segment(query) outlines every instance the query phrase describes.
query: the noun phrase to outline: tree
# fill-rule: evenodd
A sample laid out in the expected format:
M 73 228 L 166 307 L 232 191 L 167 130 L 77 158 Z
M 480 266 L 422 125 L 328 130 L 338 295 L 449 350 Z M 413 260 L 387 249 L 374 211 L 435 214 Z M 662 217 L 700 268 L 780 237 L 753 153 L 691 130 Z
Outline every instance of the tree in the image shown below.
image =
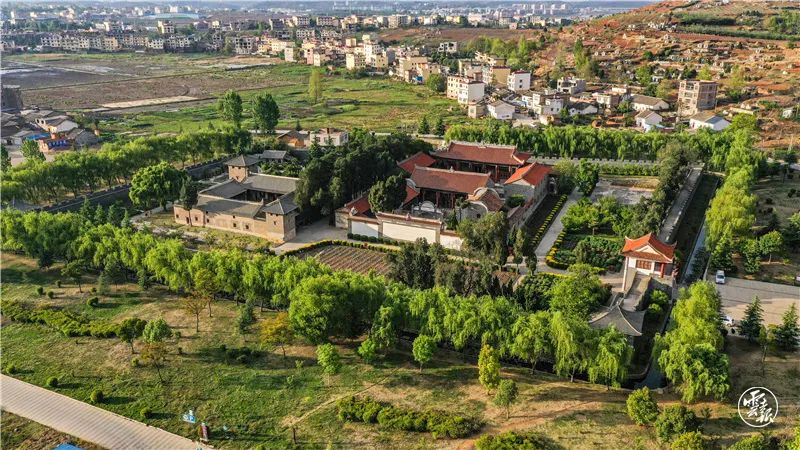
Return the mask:
M 740 66 L 735 66 L 731 71 L 730 76 L 727 81 L 726 86 L 727 93 L 730 99 L 735 102 L 739 101 L 743 94 L 743 90 L 746 85 L 743 68 Z
M 155 320 L 147 322 L 147 323 L 143 330 L 142 334 L 143 340 L 147 343 L 159 343 L 172 336 L 172 330 L 163 318 L 160 318 Z
M 421 334 L 414 339 L 413 344 L 412 351 L 414 359 L 420 364 L 420 371 L 422 371 L 423 365 L 431 360 L 436 347 L 436 342 L 432 337 Z
M 744 261 L 744 267 L 746 272 L 751 274 L 756 273 L 760 270 L 761 264 L 761 259 L 762 251 L 759 244 L 759 241 L 755 239 L 747 239 L 743 241 L 741 251 Z
M 190 225 L 192 224 L 191 209 L 197 204 L 198 198 L 198 194 L 197 183 L 187 176 L 183 181 L 180 192 L 179 201 L 182 206 L 189 214 Z
M 800 247 L 800 212 L 796 212 L 788 219 L 782 231 L 784 240 L 786 244 L 789 248 L 794 248 L 796 249 Z
M 265 131 L 273 133 L 280 117 L 279 107 L 270 93 L 264 93 L 256 96 L 253 102 L 253 110 L 252 112 L 255 123 L 258 130 Z
M 377 356 L 378 350 L 378 345 L 376 341 L 371 338 L 367 338 L 362 342 L 357 350 L 358 355 L 362 357 L 366 362 L 370 362 L 374 361 Z
M 203 306 L 208 305 L 209 318 L 212 315 L 211 306 L 217 291 L 219 290 L 219 286 L 217 284 L 215 274 L 210 269 L 204 268 L 200 268 L 194 272 L 193 276 L 194 296 L 203 302 Z
M 588 367 L 589 380 L 593 383 L 600 381 L 604 382 L 608 388 L 611 386 L 619 387 L 621 383 L 627 375 L 627 368 L 630 363 L 633 352 L 633 348 L 628 342 L 627 337 L 612 325 L 602 333 L 597 343 L 596 353 L 595 357 Z
M 157 205 L 165 209 L 167 203 L 178 198 L 180 194 L 180 190 L 186 177 L 185 172 L 178 170 L 165 161 L 157 164 L 145 167 L 135 172 L 131 180 L 131 187 L 129 192 L 129 196 L 132 202 L 139 207 L 149 209 Z
M 530 361 L 531 365 L 531 373 L 534 373 L 536 365 L 541 357 L 552 352 L 552 345 L 550 337 L 550 319 L 551 315 L 549 311 L 537 311 L 537 312 L 520 316 L 515 323 L 512 330 L 514 340 L 511 345 L 511 353 L 515 356 Z
M 417 129 L 417 133 L 425 135 L 430 133 L 430 126 L 426 116 L 423 115 L 420 119 L 418 125 Z
M 747 337 L 750 342 L 755 342 L 758 340 L 763 324 L 763 310 L 760 299 L 756 296 L 751 304 L 746 307 L 744 318 L 740 323 L 739 327 L 741 334 Z
M 368 197 L 370 207 L 373 212 L 391 212 L 401 206 L 406 196 L 406 183 L 404 175 L 398 174 L 376 183 L 370 189 Z
M 195 315 L 196 321 L 196 332 L 199 332 L 199 316 L 206 307 L 207 301 L 205 298 L 194 295 L 190 295 L 181 299 L 181 306 L 186 312 L 190 314 Z
M 145 327 L 148 321 L 138 318 L 127 318 L 120 323 L 118 331 L 118 337 L 124 342 L 128 343 L 130 346 L 132 355 L 134 352 L 134 340 L 142 336 Z
M 164 381 L 165 381 L 162 374 L 162 370 L 165 364 L 167 352 L 166 345 L 162 342 L 147 342 L 147 340 L 142 352 L 142 360 L 155 368 L 160 381 L 163 385 Z
M 223 119 L 231 121 L 236 129 L 240 128 L 242 119 L 243 109 L 241 96 L 235 91 L 231 89 L 226 92 L 223 96 L 218 99 L 217 108 Z
M 726 449 L 729 450 L 772 450 L 778 448 L 775 444 L 769 437 L 762 434 L 755 434 L 748 437 L 742 438 Z M 779 447 L 786 450 L 797 450 L 797 447 L 792 447 L 791 443 L 787 443 L 783 446 Z
M 429 75 L 425 83 L 428 88 L 434 92 L 441 93 L 445 91 L 446 87 L 446 79 L 443 75 L 434 73 Z
M 693 411 L 689 410 L 683 405 L 667 406 L 659 415 L 654 425 L 658 441 L 664 443 L 671 441 L 675 436 L 689 432 L 698 431 L 700 426 L 700 422 Z
M 340 357 L 335 347 L 332 344 L 328 343 L 318 346 L 316 352 L 319 365 L 323 368 L 323 372 L 328 375 L 337 374 L 341 367 Z
M 286 356 L 285 347 L 293 342 L 294 336 L 292 331 L 288 312 L 280 312 L 262 321 L 260 337 L 261 342 L 265 347 L 270 348 L 280 345 L 284 359 Z
M 656 97 L 660 98 L 667 101 L 671 98 L 671 94 L 673 90 L 673 85 L 671 81 L 667 79 L 662 79 L 656 88 Z
M 778 231 L 772 231 L 767 233 L 759 238 L 759 246 L 763 255 L 768 255 L 769 257 L 768 263 L 771 263 L 773 253 L 777 253 L 781 251 L 783 247 L 783 239 L 781 233 Z
M 495 404 L 506 409 L 506 418 L 510 418 L 510 407 L 517 399 L 519 393 L 517 385 L 513 380 L 507 379 L 502 379 L 499 383 L 495 396 L 494 401 Z
M 45 161 L 46 158 L 40 149 L 36 141 L 30 140 L 25 140 L 20 147 L 21 154 L 25 157 L 27 161 Z
M 61 271 L 62 276 L 73 280 L 79 288 L 79 292 L 83 293 L 82 292 L 81 280 L 83 274 L 86 270 L 86 265 L 85 261 L 78 259 L 73 259 L 65 264 Z
M 652 70 L 650 66 L 646 64 L 641 64 L 637 69 L 635 73 L 636 79 L 638 83 L 642 86 L 648 86 L 652 81 Z
M 800 327 L 798 324 L 798 316 L 796 304 L 792 303 L 787 311 L 783 315 L 781 324 L 774 328 L 773 333 L 776 346 L 785 351 L 796 351 L 800 345 Z
M 500 382 L 500 370 L 499 355 L 493 347 L 487 344 L 484 344 L 480 352 L 478 361 L 479 381 L 487 390 L 487 395 L 492 391 L 490 390 L 497 388 Z
M 254 313 L 254 308 L 250 303 L 246 302 L 239 309 L 239 315 L 237 316 L 236 323 L 239 333 L 243 335 L 248 332 L 249 327 L 253 324 L 256 320 Z
M 102 295 L 108 295 L 110 292 L 110 283 L 109 276 L 106 271 L 102 271 L 97 279 L 97 292 Z
M 137 271 L 137 282 L 140 289 L 144 291 L 148 290 L 152 286 L 152 282 L 149 275 L 144 267 L 140 267 Z
M 709 81 L 712 79 L 712 73 L 710 68 L 708 65 L 704 65 L 697 74 L 697 78 L 700 80 Z
M 308 85 L 308 94 L 313 104 L 318 104 L 323 94 L 322 80 L 321 77 L 321 71 L 318 69 L 313 69 L 310 75 Z
M 694 431 L 681 434 L 673 441 L 670 447 L 671 450 L 706 450 L 710 448 L 709 443 L 704 438 L 702 434 L 698 431 Z
M 441 116 L 438 116 L 435 121 L 433 127 L 433 134 L 437 135 L 438 136 L 444 136 L 445 132 L 446 131 L 444 122 Z
M 499 264 L 505 263 L 508 255 L 507 239 L 508 231 L 508 222 L 505 213 L 501 212 L 488 213 L 476 221 L 472 220 L 464 220 L 458 224 L 458 234 L 462 236 L 466 249 L 479 255 L 487 256 L 493 262 Z
M 440 271 L 440 265 L 445 259 L 444 249 L 438 244 L 429 245 L 425 238 L 418 238 L 413 244 L 401 243 L 399 252 L 388 254 L 390 269 L 389 276 L 393 279 L 401 282 L 411 287 L 419 289 L 428 289 L 434 287 L 437 275 Z
M 568 269 L 570 274 L 556 282 L 551 291 L 550 311 L 560 311 L 567 315 L 582 319 L 588 320 L 590 314 L 606 294 L 601 281 L 592 267 L 585 264 L 575 264 Z
M 627 411 L 630 418 L 638 425 L 648 425 L 654 423 L 658 416 L 659 412 L 658 405 L 651 392 L 647 387 L 643 387 L 632 392 L 628 397 L 626 401 Z
M 11 161 L 9 152 L 4 144 L 0 144 L 0 172 L 4 172 L 11 168 Z

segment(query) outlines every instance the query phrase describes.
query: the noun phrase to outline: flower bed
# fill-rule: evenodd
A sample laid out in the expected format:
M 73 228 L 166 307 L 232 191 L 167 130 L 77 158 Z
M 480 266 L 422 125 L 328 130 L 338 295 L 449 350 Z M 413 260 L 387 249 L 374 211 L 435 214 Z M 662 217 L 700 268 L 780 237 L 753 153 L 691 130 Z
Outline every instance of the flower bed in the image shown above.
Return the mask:
M 561 195 L 556 204 L 555 204 L 543 223 L 539 228 L 533 238 L 531 245 L 534 247 L 538 246 L 538 245 L 545 234 L 567 200 L 567 195 Z

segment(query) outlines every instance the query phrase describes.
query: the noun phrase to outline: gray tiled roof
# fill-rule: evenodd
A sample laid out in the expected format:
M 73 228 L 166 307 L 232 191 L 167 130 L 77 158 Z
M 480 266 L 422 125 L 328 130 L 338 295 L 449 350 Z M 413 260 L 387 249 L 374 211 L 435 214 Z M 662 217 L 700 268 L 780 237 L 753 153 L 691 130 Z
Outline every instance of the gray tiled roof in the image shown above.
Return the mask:
M 263 205 L 259 202 L 248 202 L 215 197 L 204 195 L 198 195 L 198 204 L 194 207 L 208 213 L 221 213 L 253 218 L 260 211 Z
M 642 333 L 645 311 L 626 311 L 620 308 L 619 304 L 608 307 L 597 313 L 590 319 L 589 324 L 592 328 L 605 329 L 612 325 L 618 330 L 624 334 L 630 336 L 641 336 Z
M 287 152 L 278 150 L 264 150 L 259 157 L 263 160 L 283 160 L 286 156 Z
M 227 166 L 241 167 L 245 167 L 257 164 L 261 161 L 259 157 L 248 155 L 238 155 L 223 163 Z
M 223 198 L 230 198 L 245 192 L 247 188 L 235 180 L 229 178 L 229 180 L 211 187 L 200 192 L 200 194 Z
M 294 194 L 293 192 L 282 196 L 270 203 L 266 205 L 262 209 L 263 211 L 268 213 L 280 215 L 284 215 L 289 213 L 298 209 L 297 205 L 294 202 Z
M 279 176 L 273 175 L 255 174 L 246 178 L 241 184 L 247 189 L 283 194 L 295 191 L 298 178 Z

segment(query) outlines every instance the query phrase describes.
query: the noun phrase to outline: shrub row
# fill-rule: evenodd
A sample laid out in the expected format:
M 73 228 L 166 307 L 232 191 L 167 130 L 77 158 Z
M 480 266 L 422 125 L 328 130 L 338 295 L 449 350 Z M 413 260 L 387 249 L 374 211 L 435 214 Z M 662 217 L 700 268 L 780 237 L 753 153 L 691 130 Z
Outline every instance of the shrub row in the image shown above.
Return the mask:
M 109 338 L 118 336 L 118 325 L 101 321 L 93 321 L 68 311 L 49 307 L 41 307 L 33 308 L 16 301 L 3 301 L 2 306 L 2 312 L 3 316 L 15 321 L 27 323 L 36 323 L 46 325 L 59 331 L 66 336 L 70 337 L 83 336 L 88 336 Z
M 627 164 L 622 165 L 616 164 L 599 164 L 598 169 L 600 174 L 609 175 L 645 176 L 657 176 L 659 172 L 659 165 L 649 165 Z
M 553 245 L 545 258 L 545 264 L 552 268 L 564 270 L 568 268 L 569 264 L 563 262 L 557 259 L 556 255 L 563 242 L 566 235 L 566 231 L 562 231 L 555 240 Z
M 433 410 L 419 411 L 391 406 L 377 402 L 369 398 L 358 398 L 354 396 L 348 396 L 337 401 L 338 415 L 340 420 L 353 422 L 376 423 L 385 428 L 391 430 L 422 432 L 431 432 L 435 438 L 446 436 L 452 438 L 461 438 L 466 437 L 474 433 L 482 427 L 482 423 L 478 419 L 464 417 Z
M 475 444 L 476 450 L 496 450 L 519 449 L 544 450 L 550 450 L 562 448 L 550 439 L 538 432 L 527 432 L 519 433 L 511 431 L 495 435 L 487 434 L 480 437 Z
M 389 245 L 394 245 L 398 246 L 402 243 L 396 240 L 374 236 L 368 236 L 350 233 L 347 234 L 348 239 L 350 239 L 367 242 L 374 243 L 379 243 Z
M 386 253 L 395 253 L 398 251 L 393 249 L 379 246 L 370 245 L 366 243 L 357 243 L 341 240 L 322 240 L 283 253 L 283 256 L 290 256 L 309 251 L 319 248 L 329 246 L 342 246 L 380 251 Z
M 543 223 L 539 228 L 534 236 L 532 241 L 531 246 L 535 248 L 540 242 L 546 232 L 561 209 L 565 203 L 567 199 L 567 195 L 562 195 L 556 203 L 548 215 Z

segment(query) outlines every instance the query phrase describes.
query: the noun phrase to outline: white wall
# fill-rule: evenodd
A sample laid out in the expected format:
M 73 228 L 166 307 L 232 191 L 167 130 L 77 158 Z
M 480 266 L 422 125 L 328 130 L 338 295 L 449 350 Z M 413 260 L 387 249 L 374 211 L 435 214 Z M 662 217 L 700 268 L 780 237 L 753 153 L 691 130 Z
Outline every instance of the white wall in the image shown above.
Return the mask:
M 372 237 L 378 237 L 379 235 L 378 231 L 379 225 L 376 223 L 368 223 L 352 220 L 350 222 L 350 233 L 358 235 Z
M 440 234 L 440 244 L 444 247 L 448 249 L 455 250 L 461 250 L 462 243 L 462 239 L 457 236 L 452 236 L 444 234 Z
M 430 243 L 436 242 L 436 229 L 418 227 L 414 226 L 384 222 L 383 225 L 383 237 L 391 239 L 407 241 L 412 242 L 419 238 L 425 238 Z

